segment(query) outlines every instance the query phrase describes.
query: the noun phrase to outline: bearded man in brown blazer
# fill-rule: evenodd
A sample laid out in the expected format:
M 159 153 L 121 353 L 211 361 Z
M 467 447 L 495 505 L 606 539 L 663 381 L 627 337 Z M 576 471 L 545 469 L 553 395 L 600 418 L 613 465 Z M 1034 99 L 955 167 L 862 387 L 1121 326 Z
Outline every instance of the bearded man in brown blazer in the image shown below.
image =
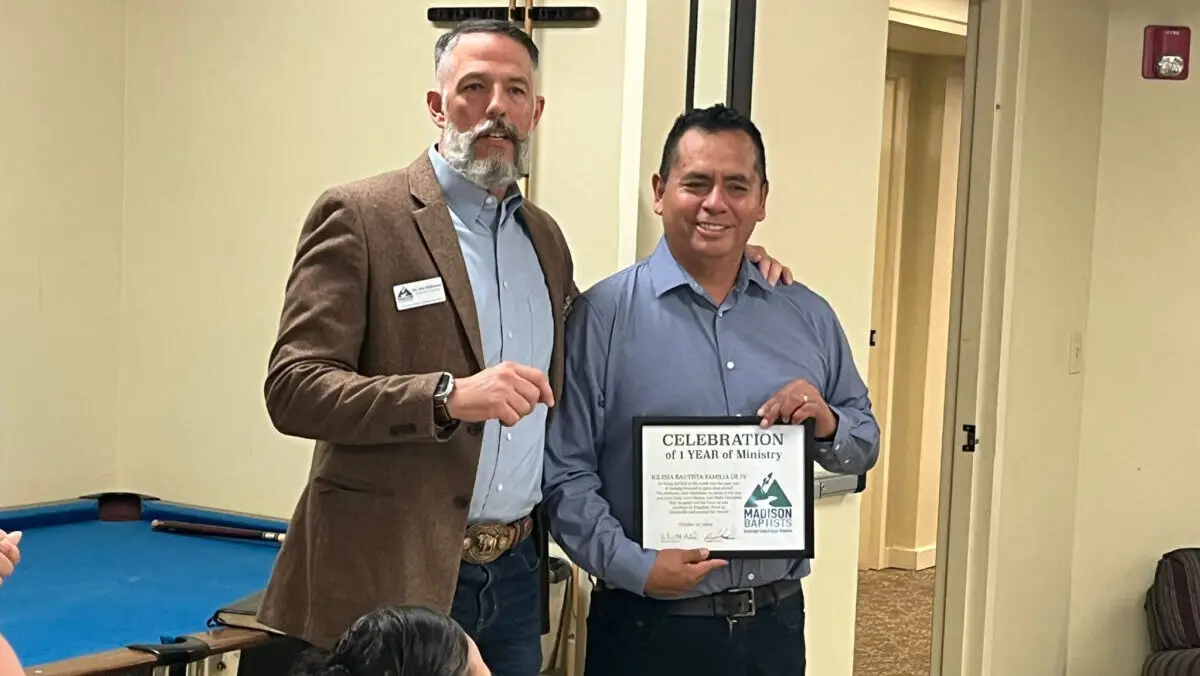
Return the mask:
M 439 87 L 428 93 L 428 107 L 442 137 L 405 168 L 326 190 L 305 220 L 286 290 L 277 342 L 271 353 L 265 396 L 272 423 L 285 434 L 316 440 L 312 466 L 258 615 L 264 624 L 326 650 L 355 619 L 380 606 L 419 603 L 449 614 L 474 638 L 485 661 L 498 676 L 535 676 L 541 667 L 540 637 L 548 628 L 548 540 L 539 514 L 545 426 L 563 380 L 562 335 L 564 315 L 577 291 L 567 242 L 553 218 L 521 196 L 516 183 L 529 165 L 529 140 L 545 105 L 535 86 L 538 49 L 526 33 L 504 21 L 465 21 L 437 41 L 434 58 Z M 751 255 L 772 282 L 791 274 L 756 246 Z

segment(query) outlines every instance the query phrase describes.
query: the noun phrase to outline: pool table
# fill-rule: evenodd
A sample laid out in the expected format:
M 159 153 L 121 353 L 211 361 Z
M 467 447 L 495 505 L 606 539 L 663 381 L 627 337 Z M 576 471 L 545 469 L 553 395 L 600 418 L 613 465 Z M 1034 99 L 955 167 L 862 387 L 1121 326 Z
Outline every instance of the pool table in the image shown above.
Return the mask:
M 151 525 L 158 520 L 285 534 L 287 522 L 183 505 L 139 495 L 101 494 L 44 504 L 0 509 L 0 530 L 23 532 L 22 559 L 16 573 L 0 587 L 0 632 L 9 640 L 29 674 L 48 676 L 155 673 L 193 673 L 210 662 L 210 655 L 237 655 L 244 674 L 268 676 L 285 673 L 286 667 L 274 662 L 247 673 L 246 657 L 278 650 L 283 637 L 255 629 L 216 626 L 209 622 L 216 612 L 265 588 L 280 545 L 273 540 L 161 530 Z M 283 659 L 294 658 L 295 645 L 286 648 Z

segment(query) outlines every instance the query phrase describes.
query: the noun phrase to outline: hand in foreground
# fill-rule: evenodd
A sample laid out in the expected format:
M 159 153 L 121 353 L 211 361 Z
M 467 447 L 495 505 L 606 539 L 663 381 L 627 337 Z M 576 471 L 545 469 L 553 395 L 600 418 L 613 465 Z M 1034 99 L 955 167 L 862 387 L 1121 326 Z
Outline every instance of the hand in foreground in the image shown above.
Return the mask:
M 665 549 L 657 552 L 654 564 L 645 585 L 645 594 L 656 596 L 676 596 L 691 590 L 710 572 L 728 565 L 727 561 L 719 559 L 708 559 L 709 551 L 705 549 Z
M 799 423 L 810 418 L 815 419 L 815 437 L 820 438 L 829 438 L 836 432 L 838 420 L 836 416 L 823 399 L 816 388 L 803 379 L 798 379 L 786 385 L 767 401 L 757 412 L 762 421 L 761 425 L 765 428 L 776 422 L 789 423 Z
M 757 245 L 747 244 L 746 249 L 747 256 L 751 262 L 757 264 L 760 271 L 772 287 L 781 279 L 787 284 L 792 284 L 793 276 L 790 269 L 768 255 L 765 248 Z
M 20 551 L 18 546 L 22 536 L 21 532 L 6 533 L 0 529 L 0 584 L 3 584 L 5 578 L 13 574 L 17 565 L 20 561 Z
M 522 418 L 532 412 L 538 403 L 554 406 L 553 393 L 546 375 L 536 368 L 510 362 L 503 362 L 476 374 L 456 380 L 454 389 L 446 403 L 449 414 L 455 419 L 468 422 L 479 422 L 496 419 L 506 426 L 512 427 Z
M 26 673 L 12 648 L 2 634 L 0 636 L 0 676 L 22 676 Z

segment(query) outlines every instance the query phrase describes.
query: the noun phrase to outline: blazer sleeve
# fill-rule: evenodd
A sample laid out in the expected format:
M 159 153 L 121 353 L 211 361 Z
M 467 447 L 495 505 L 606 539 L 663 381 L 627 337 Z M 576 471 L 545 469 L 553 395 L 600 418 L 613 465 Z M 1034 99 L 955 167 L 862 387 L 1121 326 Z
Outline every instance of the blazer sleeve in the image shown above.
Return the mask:
M 286 287 L 277 338 L 271 351 L 264 391 L 268 413 L 275 427 L 284 434 L 346 445 L 368 445 L 445 439 L 451 430 L 439 430 L 434 419 L 433 393 L 442 373 L 366 376 L 356 371 L 368 317 L 368 255 L 363 225 L 352 198 L 336 188 L 320 195 L 304 222 Z

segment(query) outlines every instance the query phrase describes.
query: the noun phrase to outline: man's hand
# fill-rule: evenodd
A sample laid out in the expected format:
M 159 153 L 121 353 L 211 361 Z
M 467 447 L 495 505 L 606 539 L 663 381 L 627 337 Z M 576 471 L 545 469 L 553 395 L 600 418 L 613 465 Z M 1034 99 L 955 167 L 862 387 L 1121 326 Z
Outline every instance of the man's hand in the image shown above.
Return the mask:
M 693 589 L 709 572 L 728 565 L 728 561 L 717 559 L 708 559 L 709 553 L 706 549 L 665 549 L 657 552 L 654 564 L 645 585 L 645 594 L 656 596 L 676 596 Z
M 446 402 L 446 407 L 451 417 L 465 422 L 479 422 L 496 419 L 506 426 L 514 426 L 522 418 L 532 412 L 538 403 L 554 406 L 553 393 L 546 375 L 537 369 L 527 366 L 510 362 L 503 362 L 477 374 L 457 380 L 453 391 Z
M 18 546 L 22 536 L 22 533 L 18 531 L 10 534 L 0 530 L 0 584 L 3 584 L 4 579 L 13 574 L 15 568 L 20 561 L 20 552 Z
M 757 245 L 747 244 L 746 249 L 747 256 L 752 263 L 758 264 L 759 269 L 768 282 L 773 286 L 782 278 L 785 284 L 792 284 L 793 278 L 790 269 L 768 255 L 765 248 Z
M 836 432 L 838 420 L 836 416 L 825 402 L 816 388 L 803 379 L 798 379 L 785 386 L 760 407 L 757 413 L 762 420 L 761 426 L 765 428 L 776 422 L 789 423 L 799 423 L 810 418 L 815 420 L 815 437 L 820 438 L 829 438 Z

